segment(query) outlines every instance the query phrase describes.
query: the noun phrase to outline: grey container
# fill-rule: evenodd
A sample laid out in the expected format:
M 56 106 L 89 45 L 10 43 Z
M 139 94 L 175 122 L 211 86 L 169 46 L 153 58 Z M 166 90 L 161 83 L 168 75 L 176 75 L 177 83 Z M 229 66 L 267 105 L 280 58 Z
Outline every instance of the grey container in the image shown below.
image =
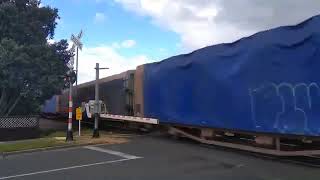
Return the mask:
M 134 92 L 133 94 L 134 88 L 134 76 L 135 70 L 131 70 L 119 74 L 100 79 L 99 86 L 99 94 L 100 98 L 106 105 L 108 113 L 118 115 L 133 115 L 133 100 Z M 81 102 L 87 102 L 90 100 L 94 100 L 95 96 L 94 85 L 96 81 L 91 81 L 86 83 L 78 85 L 77 90 L 77 96 L 73 98 L 75 107 L 81 107 Z

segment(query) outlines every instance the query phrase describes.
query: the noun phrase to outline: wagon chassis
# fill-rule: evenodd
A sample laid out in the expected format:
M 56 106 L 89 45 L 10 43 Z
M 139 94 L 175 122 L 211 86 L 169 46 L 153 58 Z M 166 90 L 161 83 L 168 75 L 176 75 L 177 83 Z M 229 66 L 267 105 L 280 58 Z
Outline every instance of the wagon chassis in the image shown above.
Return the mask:
M 293 137 L 253 133 L 246 133 L 242 132 L 195 127 L 184 126 L 168 125 L 168 133 L 176 137 L 185 137 L 204 144 L 236 149 L 249 152 L 280 157 L 297 157 L 301 156 L 320 160 L 320 139 L 304 139 L 300 137 Z M 110 121 L 116 121 L 132 123 L 138 123 L 148 125 L 160 125 L 158 119 L 119 115 L 108 114 L 106 110 L 99 116 Z M 92 103 L 86 103 L 84 109 L 88 118 L 92 118 L 92 112 L 93 110 Z
M 204 144 L 212 145 L 235 149 L 256 153 L 269 155 L 281 157 L 289 157 L 304 156 L 308 157 L 320 155 L 320 147 L 318 143 L 313 143 L 313 141 L 302 143 L 305 146 L 292 143 L 288 143 L 288 138 L 279 136 L 270 136 L 255 134 L 251 134 L 231 133 L 227 131 L 220 131 L 216 134 L 215 130 L 206 128 L 197 128 L 177 126 L 169 126 L 168 129 L 169 134 L 178 137 L 185 137 Z M 298 142 L 297 138 L 294 142 Z

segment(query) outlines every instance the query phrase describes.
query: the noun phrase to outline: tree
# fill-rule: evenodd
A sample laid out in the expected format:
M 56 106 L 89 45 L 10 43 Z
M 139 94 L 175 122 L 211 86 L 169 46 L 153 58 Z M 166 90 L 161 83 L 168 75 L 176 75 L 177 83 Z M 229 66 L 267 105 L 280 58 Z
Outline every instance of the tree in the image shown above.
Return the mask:
M 11 114 L 27 114 L 39 112 L 42 103 L 53 95 L 59 93 L 65 85 L 64 78 L 68 70 L 66 65 L 74 53 L 67 50 L 68 44 L 66 40 L 62 40 L 52 44 L 47 43 L 48 39 L 53 38 L 56 25 L 56 21 L 59 17 L 58 10 L 50 7 L 39 7 L 40 0 L 0 0 L 0 116 L 7 116 Z

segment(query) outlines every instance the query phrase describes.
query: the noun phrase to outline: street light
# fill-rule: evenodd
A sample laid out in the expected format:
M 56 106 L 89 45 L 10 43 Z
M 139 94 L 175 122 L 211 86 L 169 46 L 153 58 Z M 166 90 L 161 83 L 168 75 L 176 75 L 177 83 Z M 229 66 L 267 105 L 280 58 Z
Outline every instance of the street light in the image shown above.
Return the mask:
M 99 68 L 99 63 L 96 63 L 96 68 L 95 66 L 96 73 L 95 90 L 95 106 L 94 111 L 95 115 L 93 116 L 95 116 L 94 129 L 93 134 L 93 138 L 99 138 L 100 136 L 99 134 L 98 123 L 100 115 L 100 110 L 99 105 L 100 107 L 99 98 L 99 70 L 110 69 L 108 68 Z

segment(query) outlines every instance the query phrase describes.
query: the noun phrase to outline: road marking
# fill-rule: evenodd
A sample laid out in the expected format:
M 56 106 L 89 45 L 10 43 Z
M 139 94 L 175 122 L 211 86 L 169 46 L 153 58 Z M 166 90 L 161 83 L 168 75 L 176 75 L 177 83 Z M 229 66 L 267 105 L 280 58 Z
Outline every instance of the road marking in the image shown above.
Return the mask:
M 21 177 L 30 176 L 34 175 L 50 173 L 55 172 L 66 170 L 74 169 L 79 168 L 94 166 L 101 165 L 109 164 L 119 162 L 132 160 L 134 159 L 118 159 L 120 160 L 107 161 L 95 163 L 82 165 L 73 166 L 62 168 L 55 169 L 43 171 L 34 172 L 30 173 L 15 175 L 3 177 L 0 177 L 0 180 L 9 179 L 11 179 Z M 137 159 L 139 158 L 134 158 Z
M 83 148 L 87 149 L 92 150 L 100 152 L 107 153 L 113 155 L 119 156 L 127 159 L 134 159 L 143 158 L 141 157 L 136 156 L 128 154 L 127 154 L 120 152 L 106 149 L 94 146 L 87 146 Z

